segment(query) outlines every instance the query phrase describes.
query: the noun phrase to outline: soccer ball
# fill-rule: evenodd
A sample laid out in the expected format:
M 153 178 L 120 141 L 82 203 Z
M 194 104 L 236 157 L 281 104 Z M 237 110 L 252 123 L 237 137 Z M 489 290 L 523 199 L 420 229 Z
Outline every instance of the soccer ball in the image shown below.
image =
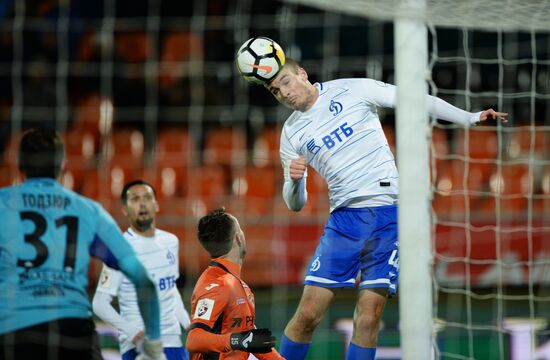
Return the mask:
M 264 84 L 275 77 L 285 63 L 285 55 L 280 45 L 271 39 L 266 37 L 254 37 L 245 41 L 238 51 L 236 57 L 236 65 L 241 75 L 248 81 L 257 84 Z

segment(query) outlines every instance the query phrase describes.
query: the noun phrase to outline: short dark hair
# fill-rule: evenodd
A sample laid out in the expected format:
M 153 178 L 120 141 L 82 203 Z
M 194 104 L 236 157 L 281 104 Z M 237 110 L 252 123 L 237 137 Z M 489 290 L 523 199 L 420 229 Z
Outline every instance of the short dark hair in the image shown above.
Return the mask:
M 285 65 L 282 67 L 286 68 L 290 68 L 292 69 L 294 73 L 298 73 L 299 68 L 301 67 L 299 63 L 295 60 L 292 58 L 287 57 L 285 60 Z
M 62 138 L 55 130 L 46 128 L 33 128 L 24 132 L 21 138 L 19 146 L 19 168 L 27 178 L 34 178 L 41 177 L 57 179 L 61 172 L 63 162 L 65 158 L 65 150 Z
M 130 188 L 137 185 L 142 185 L 149 186 L 152 190 L 156 198 L 156 191 L 154 187 L 149 183 L 143 180 L 139 179 L 138 179 L 126 183 L 123 187 L 122 191 L 121 192 L 120 198 L 124 205 L 125 203 L 126 205 L 127 197 L 127 193 Z
M 235 220 L 229 216 L 224 207 L 222 207 L 210 212 L 199 220 L 198 227 L 198 238 L 200 243 L 211 256 L 212 258 L 216 258 L 225 255 L 231 250 L 233 238 L 236 231 Z

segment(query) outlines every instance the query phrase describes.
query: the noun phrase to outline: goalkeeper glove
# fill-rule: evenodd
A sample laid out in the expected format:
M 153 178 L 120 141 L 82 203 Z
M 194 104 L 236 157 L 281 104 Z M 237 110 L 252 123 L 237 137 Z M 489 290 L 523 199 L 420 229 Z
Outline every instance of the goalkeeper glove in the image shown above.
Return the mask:
M 253 329 L 253 330 L 230 334 L 230 345 L 233 350 L 245 351 L 251 353 L 270 353 L 275 343 L 275 338 L 269 329 Z
M 150 340 L 146 338 L 138 346 L 139 350 L 139 354 L 136 358 L 136 360 L 167 360 L 163 351 L 163 346 L 161 340 Z

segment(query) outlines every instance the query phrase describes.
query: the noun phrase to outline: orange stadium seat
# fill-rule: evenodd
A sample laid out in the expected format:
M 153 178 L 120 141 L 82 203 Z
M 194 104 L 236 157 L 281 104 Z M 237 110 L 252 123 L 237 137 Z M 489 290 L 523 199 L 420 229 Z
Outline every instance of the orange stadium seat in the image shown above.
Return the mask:
M 124 61 L 130 63 L 141 63 L 149 59 L 152 54 L 152 43 L 147 33 L 142 31 L 138 31 L 136 32 L 120 32 L 115 35 L 115 50 L 117 55 Z
M 181 166 L 185 166 L 196 163 L 196 151 L 194 139 L 189 134 L 188 130 L 184 128 L 164 128 L 159 131 L 156 142 L 154 160 L 157 165 L 176 167 Z
M 468 200 L 470 210 L 475 212 L 483 201 L 488 198 L 489 190 L 488 183 L 485 179 L 489 177 L 484 173 L 490 173 L 495 169 L 496 165 L 481 163 L 467 163 L 461 160 L 446 161 L 445 165 L 439 170 L 434 181 L 435 189 L 434 198 L 432 204 L 434 209 L 439 216 L 463 216 L 466 204 L 466 200 Z
M 537 192 L 534 202 L 534 209 L 537 214 L 550 214 L 550 165 L 546 165 L 544 169 L 540 178 L 540 181 L 535 188 Z
M 270 286 L 274 284 L 282 283 L 286 280 L 279 270 L 282 259 L 274 250 L 277 246 L 275 236 L 275 227 L 274 223 L 258 224 L 243 223 L 241 224 L 247 240 L 247 259 L 243 266 L 243 278 L 250 286 Z
M 244 168 L 233 175 L 232 190 L 233 196 L 233 200 L 241 206 L 247 216 L 256 216 L 265 215 L 273 211 L 273 198 L 278 195 L 278 179 L 282 177 L 282 173 L 277 173 L 276 169 L 272 166 L 259 167 L 251 165 Z
M 12 168 L 16 169 L 18 165 L 18 149 L 21 137 L 21 133 L 16 134 L 12 134 L 7 140 L 3 152 L 3 164 L 11 167 Z
M 506 147 L 507 155 L 510 159 L 514 159 L 529 156 L 532 151 L 535 157 L 544 157 L 548 154 L 550 137 L 547 131 L 544 130 L 543 127 L 532 127 L 526 126 L 524 127 L 520 127 L 514 128 L 510 135 L 510 138 Z
M 191 167 L 188 170 L 188 179 L 185 190 L 188 198 L 200 199 L 206 210 L 212 210 L 222 205 L 229 207 L 227 203 L 229 193 L 228 188 L 228 176 L 223 167 L 216 165 L 207 165 L 203 166 Z
M 96 147 L 100 146 L 100 142 L 102 134 L 107 134 L 111 131 L 113 118 L 112 111 L 112 103 L 108 98 L 104 98 L 97 94 L 93 94 L 83 98 L 75 105 L 74 116 L 74 122 L 72 126 L 72 130 L 77 131 L 83 131 L 91 133 L 96 143 Z
M 19 178 L 18 173 L 18 172 L 15 168 L 11 166 L 6 164 L 2 164 L 1 166 L 0 164 L 0 188 L 13 185 L 17 183 Z
M 186 31 L 180 32 L 169 32 L 165 37 L 162 45 L 159 78 L 159 83 L 161 87 L 171 86 L 184 76 L 184 69 L 181 62 L 190 58 L 194 58 L 200 55 L 200 44 L 199 40 L 192 32 Z
M 478 160 L 492 160 L 496 159 L 498 155 L 499 145 L 498 137 L 497 133 L 493 127 L 487 127 L 482 126 L 466 129 L 458 129 L 458 134 L 456 137 L 456 147 L 457 145 L 456 154 Z
M 67 186 L 76 191 L 80 191 L 82 183 L 85 179 L 84 174 L 96 166 L 96 157 L 98 153 L 97 145 L 97 141 L 94 137 L 93 133 L 86 129 L 70 129 L 63 134 L 67 159 L 67 172 L 65 178 L 66 186 Z
M 449 152 L 449 144 L 447 138 L 447 134 L 446 130 L 439 128 L 432 128 L 431 141 L 431 148 L 432 150 L 430 159 L 432 162 L 435 161 L 436 171 L 440 171 L 443 166 L 448 158 Z
M 203 155 L 205 164 L 219 164 L 228 166 L 237 164 L 244 165 L 246 162 L 246 136 L 244 130 L 238 128 L 228 127 L 218 127 L 207 132 L 205 139 L 205 143 Z
M 529 173 L 528 165 L 523 164 L 503 165 L 500 172 L 496 171 L 492 174 L 490 183 L 491 191 L 494 196 L 487 200 L 482 208 L 488 212 L 494 212 L 498 205 L 502 212 L 510 214 L 517 213 L 521 213 L 527 209 L 528 197 L 533 195 L 529 193 L 533 188 L 533 180 Z
M 111 166 L 117 166 L 129 171 L 137 172 L 143 168 L 144 154 L 144 139 L 143 134 L 140 130 L 130 128 L 118 129 L 114 128 L 108 140 L 107 145 L 106 154 L 109 164 L 114 164 Z
M 252 156 L 252 161 L 255 166 L 262 166 L 280 164 L 279 148 L 280 136 L 280 130 L 275 127 L 266 127 L 259 133 L 254 142 Z
M 187 195 L 187 191 L 188 167 L 196 163 L 195 159 L 196 152 L 193 138 L 189 134 L 187 129 L 183 128 L 165 128 L 160 130 L 156 140 L 154 156 L 154 164 L 147 172 L 146 178 L 155 185 L 159 199 L 170 198 L 181 198 Z M 185 213 L 186 206 L 180 200 L 170 203 L 170 209 L 179 214 Z

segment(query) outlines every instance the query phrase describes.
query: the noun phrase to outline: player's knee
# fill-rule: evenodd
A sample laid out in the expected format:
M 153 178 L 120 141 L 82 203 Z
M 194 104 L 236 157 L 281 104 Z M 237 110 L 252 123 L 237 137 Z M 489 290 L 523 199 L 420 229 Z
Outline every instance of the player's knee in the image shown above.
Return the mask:
M 310 307 L 303 307 L 299 309 L 296 315 L 296 321 L 299 325 L 305 332 L 309 332 L 314 330 L 320 322 L 323 314 Z
M 365 333 L 377 333 L 379 329 L 380 317 L 373 313 L 363 313 L 355 318 L 354 322 L 354 326 L 356 330 Z

